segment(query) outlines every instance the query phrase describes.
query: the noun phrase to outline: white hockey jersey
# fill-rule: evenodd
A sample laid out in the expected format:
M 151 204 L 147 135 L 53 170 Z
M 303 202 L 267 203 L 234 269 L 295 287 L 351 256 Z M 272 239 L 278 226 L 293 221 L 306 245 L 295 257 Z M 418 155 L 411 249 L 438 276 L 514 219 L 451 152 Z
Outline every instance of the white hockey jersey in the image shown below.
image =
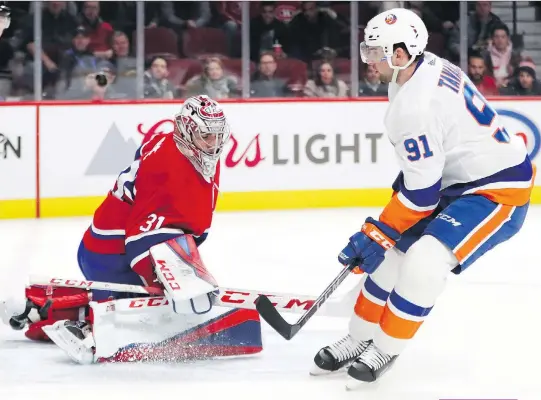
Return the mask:
M 535 173 L 522 139 L 507 132 L 496 112 L 488 103 L 465 74 L 456 66 L 430 53 L 426 53 L 413 75 L 403 86 L 391 85 L 389 89 L 390 102 L 385 118 L 385 125 L 388 136 L 394 146 L 400 167 L 402 171 L 394 186 L 396 193 L 381 215 L 380 220 L 400 232 L 405 231 L 421 219 L 431 214 L 438 204 L 441 196 L 457 196 L 474 193 L 485 196 L 496 203 L 521 206 L 529 201 Z

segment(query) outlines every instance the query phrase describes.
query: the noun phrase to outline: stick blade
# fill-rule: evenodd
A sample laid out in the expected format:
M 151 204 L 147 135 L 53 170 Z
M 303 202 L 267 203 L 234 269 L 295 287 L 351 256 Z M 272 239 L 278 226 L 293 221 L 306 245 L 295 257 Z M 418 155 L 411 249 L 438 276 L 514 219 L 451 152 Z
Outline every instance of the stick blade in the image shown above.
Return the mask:
M 268 297 L 264 295 L 260 295 L 255 302 L 257 310 L 262 318 L 278 333 L 287 340 L 290 340 L 298 330 L 293 326 L 288 323 L 284 319 L 276 309 Z

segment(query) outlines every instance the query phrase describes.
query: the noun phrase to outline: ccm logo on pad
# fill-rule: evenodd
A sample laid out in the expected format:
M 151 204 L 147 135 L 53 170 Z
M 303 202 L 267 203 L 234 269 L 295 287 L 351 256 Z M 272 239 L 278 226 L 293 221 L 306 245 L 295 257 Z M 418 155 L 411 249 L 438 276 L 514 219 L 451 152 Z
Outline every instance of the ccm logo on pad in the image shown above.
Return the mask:
M 167 282 L 172 291 L 180 290 L 181 289 L 179 284 L 176 280 L 176 279 L 164 260 L 157 260 L 157 262 L 160 266 L 159 271 Z

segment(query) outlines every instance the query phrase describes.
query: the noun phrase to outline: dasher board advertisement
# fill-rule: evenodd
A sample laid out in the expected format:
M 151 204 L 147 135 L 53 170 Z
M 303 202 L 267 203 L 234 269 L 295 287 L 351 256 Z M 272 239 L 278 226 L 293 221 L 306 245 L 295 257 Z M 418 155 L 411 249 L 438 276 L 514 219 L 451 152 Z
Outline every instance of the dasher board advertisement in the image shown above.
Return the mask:
M 362 105 L 351 103 L 291 103 L 249 104 L 223 104 L 233 132 L 232 139 L 224 150 L 221 192 L 234 192 L 369 188 L 386 187 L 398 172 L 391 145 L 383 134 L 384 103 L 367 103 Z M 41 120 L 41 197 L 95 196 L 105 193 L 112 187 L 117 175 L 130 164 L 145 134 L 173 132 L 172 116 L 180 110 L 178 105 L 142 104 L 134 105 L 42 107 Z M 60 142 L 66 151 L 58 151 Z
M 37 182 L 36 175 L 37 166 L 36 153 L 36 116 L 37 108 L 33 106 L 20 106 L 18 107 L 0 107 L 0 218 L 7 217 L 26 217 L 35 212 L 36 204 L 36 186 Z
M 385 135 L 384 118 L 387 106 L 386 100 L 353 100 L 349 101 L 275 101 L 221 101 L 231 123 L 233 135 L 222 156 L 221 196 L 218 203 L 218 210 L 244 210 L 325 207 L 382 206 L 388 201 L 391 185 L 398 172 L 394 150 Z M 27 105 L 7 104 L 0 108 L 0 162 L 3 166 L 0 181 L 0 218 L 27 217 L 45 216 L 90 215 L 114 184 L 117 175 L 129 165 L 145 135 L 173 132 L 173 115 L 179 111 L 181 102 L 135 102 L 96 104 L 88 103 L 35 103 Z M 540 118 L 541 99 L 491 99 L 491 103 L 499 113 L 508 132 L 521 137 L 534 161 L 538 162 L 541 147 Z M 531 203 L 541 203 L 541 189 L 535 188 Z M 537 174 L 536 184 L 541 186 L 541 174 Z

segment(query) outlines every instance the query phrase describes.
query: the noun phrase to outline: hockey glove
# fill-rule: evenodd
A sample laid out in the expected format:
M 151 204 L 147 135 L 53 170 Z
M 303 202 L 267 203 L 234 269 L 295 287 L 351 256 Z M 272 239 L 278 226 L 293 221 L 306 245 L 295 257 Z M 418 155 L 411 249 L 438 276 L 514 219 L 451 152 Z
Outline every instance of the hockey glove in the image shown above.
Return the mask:
M 393 247 L 400 237 L 399 233 L 387 225 L 370 217 L 368 217 L 362 227 L 361 232 L 356 233 L 349 238 L 349 243 L 338 256 L 338 261 L 344 265 L 352 265 L 359 266 L 365 272 L 369 274 L 373 273 L 383 261 L 385 256 L 385 252 Z

